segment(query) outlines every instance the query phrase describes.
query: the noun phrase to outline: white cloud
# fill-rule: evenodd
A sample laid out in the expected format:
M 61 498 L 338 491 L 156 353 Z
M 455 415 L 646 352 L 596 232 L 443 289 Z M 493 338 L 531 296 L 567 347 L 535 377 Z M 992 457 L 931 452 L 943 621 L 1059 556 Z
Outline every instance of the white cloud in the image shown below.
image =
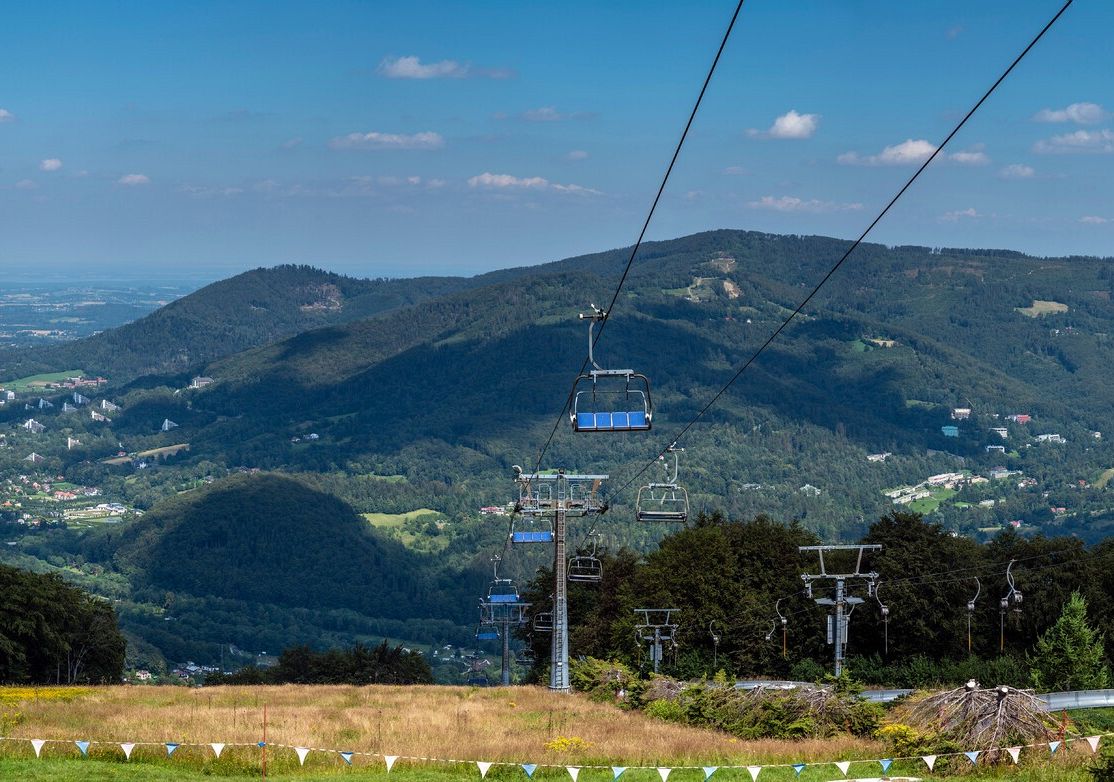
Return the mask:
M 742 166 L 736 165 L 732 165 L 724 168 L 722 173 L 726 175 L 737 176 L 747 175 L 748 171 Z
M 15 187 L 22 190 L 32 190 L 37 187 L 36 183 L 32 180 L 28 179 L 24 179 L 16 182 Z
M 14 121 L 15 117 L 11 112 L 4 108 L 0 108 L 0 123 L 10 122 Z
M 863 157 L 854 152 L 844 153 L 838 156 L 837 162 L 847 165 L 907 165 L 921 163 L 936 151 L 936 147 L 926 140 L 922 139 L 917 140 L 909 139 L 898 144 L 885 147 L 880 154 Z
M 782 139 L 808 139 L 816 132 L 820 118 L 820 114 L 801 114 L 794 110 L 791 110 L 785 114 L 777 117 L 771 127 L 765 132 L 754 129 L 747 130 L 749 136 L 756 137 Z
M 125 186 L 135 186 L 146 185 L 150 183 L 149 177 L 143 174 L 132 173 L 121 176 L 116 183 Z
M 544 191 L 550 191 L 566 193 L 599 195 L 601 191 L 573 184 L 563 184 L 553 183 L 542 177 L 528 177 L 522 178 L 507 174 L 493 174 L 489 172 L 485 172 L 467 179 L 468 186 L 474 189 Z
M 386 78 L 399 79 L 416 79 L 420 80 L 442 78 L 464 78 L 468 76 L 469 67 L 454 60 L 444 60 L 433 63 L 423 64 L 417 56 L 406 56 L 394 58 L 385 58 L 378 67 L 378 73 Z
M 1030 166 L 1023 164 L 1011 164 L 1002 168 L 999 172 L 999 177 L 1005 179 L 1021 179 L 1032 178 L 1035 174 L 1035 170 Z
M 1071 104 L 1063 109 L 1043 109 L 1034 116 L 1034 120 L 1040 122 L 1056 123 L 1071 122 L 1085 125 L 1096 124 L 1104 120 L 1107 114 L 1101 105 L 1088 102 L 1080 102 Z
M 582 150 L 572 150 L 565 155 L 567 160 L 573 161 L 586 160 L 589 156 L 589 152 Z
M 547 106 L 536 109 L 529 110 L 523 113 L 523 119 L 533 122 L 548 122 L 559 121 L 567 118 L 567 116 L 560 113 L 553 106 Z
M 377 71 L 382 77 L 394 79 L 412 79 L 423 80 L 443 78 L 457 79 L 476 78 L 506 79 L 513 76 L 513 71 L 503 68 L 477 68 L 468 63 L 462 63 L 455 60 L 446 60 L 430 63 L 422 63 L 418 56 L 405 56 L 403 57 L 387 57 L 378 66 Z
M 768 195 L 762 197 L 758 200 L 747 202 L 749 208 L 788 212 L 826 213 L 841 211 L 855 211 L 863 208 L 862 203 L 839 203 L 814 199 L 805 200 L 792 196 L 784 196 L 776 197 Z
M 941 215 L 940 220 L 944 222 L 957 222 L 963 219 L 977 219 L 984 216 L 972 207 L 967 209 L 951 211 Z
M 366 133 L 354 133 L 332 139 L 328 144 L 335 149 L 437 149 L 444 146 L 444 139 L 440 134 L 433 132 L 422 132 L 410 135 L 373 132 Z
M 47 172 L 59 171 L 63 166 L 62 161 L 56 158 L 49 158 L 41 161 L 39 165 L 40 170 Z
M 184 193 L 191 196 L 200 198 L 215 197 L 229 197 L 240 194 L 244 192 L 243 188 L 235 187 L 215 187 L 184 185 L 178 189 Z
M 1108 129 L 1102 129 L 1093 131 L 1079 130 L 1073 132 L 1055 136 L 1049 139 L 1038 141 L 1033 148 L 1035 152 L 1050 154 L 1073 153 L 1091 153 L 1104 154 L 1114 152 L 1114 132 Z
M 1088 215 L 1080 218 L 1078 222 L 1091 225 L 1102 225 L 1111 222 L 1108 218 L 1100 217 L 1101 216 Z
M 956 152 L 947 156 L 947 159 L 961 165 L 985 165 L 990 162 L 990 158 L 980 149 L 975 149 Z
M 303 143 L 303 138 L 299 136 L 288 139 L 279 146 L 283 149 L 288 150 L 293 149 L 299 146 Z

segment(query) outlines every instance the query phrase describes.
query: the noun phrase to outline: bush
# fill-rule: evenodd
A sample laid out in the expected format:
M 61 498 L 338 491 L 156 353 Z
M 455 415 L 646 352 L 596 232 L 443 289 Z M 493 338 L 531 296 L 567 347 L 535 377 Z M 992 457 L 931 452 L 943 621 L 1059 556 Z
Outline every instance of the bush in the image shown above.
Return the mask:
M 650 701 L 645 707 L 644 711 L 648 716 L 665 721 L 670 722 L 683 723 L 687 722 L 685 709 L 677 700 L 659 699 Z
M 1110 744 L 1105 747 L 1094 765 L 1087 767 L 1087 771 L 1092 777 L 1095 782 L 1114 782 L 1114 744 Z

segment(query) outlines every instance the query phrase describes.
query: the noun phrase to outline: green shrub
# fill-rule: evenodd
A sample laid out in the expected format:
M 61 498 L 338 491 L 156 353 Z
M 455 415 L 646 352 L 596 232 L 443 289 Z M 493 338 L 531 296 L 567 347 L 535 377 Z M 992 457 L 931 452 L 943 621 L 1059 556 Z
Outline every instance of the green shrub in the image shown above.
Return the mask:
M 677 700 L 659 699 L 648 702 L 644 709 L 644 713 L 651 717 L 669 722 L 686 723 L 686 716 L 684 707 Z

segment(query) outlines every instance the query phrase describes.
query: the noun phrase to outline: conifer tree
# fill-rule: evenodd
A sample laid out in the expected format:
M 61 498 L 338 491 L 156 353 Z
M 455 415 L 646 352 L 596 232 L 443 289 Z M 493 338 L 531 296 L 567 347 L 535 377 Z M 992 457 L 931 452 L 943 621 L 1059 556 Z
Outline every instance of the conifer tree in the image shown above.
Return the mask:
M 1086 603 L 1079 592 L 1073 592 L 1058 621 L 1039 638 L 1030 661 L 1030 682 L 1038 691 L 1047 692 L 1107 688 L 1110 675 L 1104 657 L 1104 637 L 1088 625 Z

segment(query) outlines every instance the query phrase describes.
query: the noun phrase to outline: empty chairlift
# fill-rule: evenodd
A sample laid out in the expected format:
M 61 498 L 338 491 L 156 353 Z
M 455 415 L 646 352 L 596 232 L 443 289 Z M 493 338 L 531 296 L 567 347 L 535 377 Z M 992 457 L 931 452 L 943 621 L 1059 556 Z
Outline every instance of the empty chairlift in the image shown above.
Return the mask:
M 597 535 L 595 530 L 588 535 L 592 546 L 589 554 L 578 554 L 570 558 L 567 565 L 566 577 L 569 582 L 576 582 L 597 583 L 602 581 L 603 574 L 602 561 L 598 558 Z
M 543 524 L 535 525 L 532 522 L 527 524 L 516 524 L 517 529 L 512 529 L 511 536 L 511 543 L 516 544 L 551 543 L 554 541 L 554 534 L 552 530 L 549 526 Z
M 554 616 L 552 612 L 539 612 L 534 615 L 532 623 L 532 629 L 536 632 L 553 632 L 554 628 Z
M 482 641 L 498 640 L 501 636 L 498 628 L 495 624 L 489 623 L 481 622 L 475 634 L 475 640 Z
M 592 305 L 593 313 L 578 316 L 589 321 L 588 342 L 590 370 L 585 374 L 580 375 L 574 383 L 570 416 L 573 430 L 577 432 L 626 432 L 651 430 L 652 408 L 649 381 L 647 377 L 630 369 L 603 369 L 594 360 L 594 325 L 607 319 L 607 313 Z
M 486 604 L 518 604 L 522 601 L 513 580 L 499 577 L 498 566 L 501 558 L 497 556 L 492 558 L 494 574 L 494 578 L 487 592 Z
M 641 522 L 663 522 L 686 523 L 689 515 L 689 504 L 687 490 L 678 484 L 677 479 L 679 467 L 678 450 L 675 446 L 670 446 L 666 452 L 673 455 L 672 473 L 666 456 L 659 457 L 663 462 L 665 473 L 665 481 L 661 483 L 652 482 L 639 489 L 636 502 L 636 519 Z

